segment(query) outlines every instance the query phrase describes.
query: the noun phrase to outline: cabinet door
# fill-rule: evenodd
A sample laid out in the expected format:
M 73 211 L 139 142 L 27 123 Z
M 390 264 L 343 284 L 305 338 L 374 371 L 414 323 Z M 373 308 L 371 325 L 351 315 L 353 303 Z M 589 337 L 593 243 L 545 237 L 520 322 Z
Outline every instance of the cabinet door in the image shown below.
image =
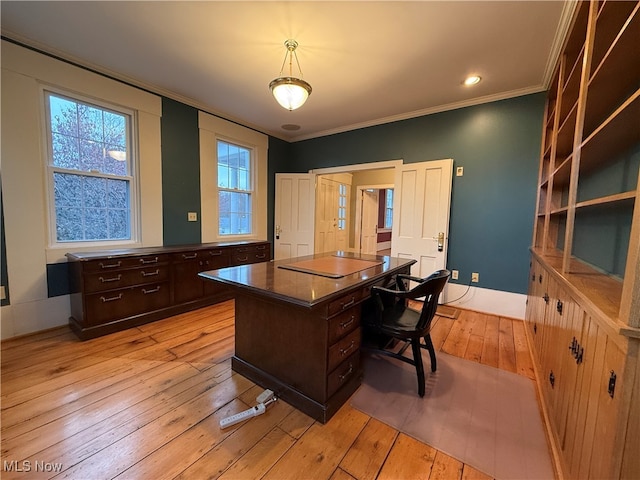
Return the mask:
M 624 404 L 625 390 L 628 380 L 633 381 L 633 375 L 628 376 L 625 370 L 625 355 L 621 349 L 611 338 L 607 336 L 603 363 L 600 369 L 595 371 L 596 386 L 594 390 L 597 394 L 597 410 L 594 437 L 589 474 L 589 478 L 618 478 L 622 459 L 623 443 L 627 426 L 626 417 L 622 411 L 622 405 Z M 610 386 L 612 379 L 616 384 Z
M 202 298 L 204 294 L 204 289 L 203 282 L 198 274 L 201 270 L 201 261 L 199 252 L 186 252 L 181 254 L 176 254 L 173 266 L 174 298 L 174 303 L 178 304 L 196 300 Z

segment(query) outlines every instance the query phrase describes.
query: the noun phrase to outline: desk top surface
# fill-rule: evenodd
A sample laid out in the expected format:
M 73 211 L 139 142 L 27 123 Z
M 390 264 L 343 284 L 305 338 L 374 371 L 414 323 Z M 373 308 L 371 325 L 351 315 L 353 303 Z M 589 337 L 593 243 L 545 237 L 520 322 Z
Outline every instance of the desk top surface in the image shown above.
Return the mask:
M 203 278 L 219 282 L 257 294 L 282 300 L 303 306 L 310 307 L 339 296 L 344 291 L 383 277 L 388 274 L 403 270 L 416 262 L 415 260 L 384 256 L 332 252 L 289 259 L 218 269 L 199 273 Z M 334 276 L 327 276 L 326 265 L 340 263 L 340 259 L 344 259 L 345 269 L 337 265 Z M 289 269 L 303 264 L 303 269 Z M 359 271 L 348 273 L 353 270 L 356 265 Z M 314 265 L 319 268 L 314 271 Z

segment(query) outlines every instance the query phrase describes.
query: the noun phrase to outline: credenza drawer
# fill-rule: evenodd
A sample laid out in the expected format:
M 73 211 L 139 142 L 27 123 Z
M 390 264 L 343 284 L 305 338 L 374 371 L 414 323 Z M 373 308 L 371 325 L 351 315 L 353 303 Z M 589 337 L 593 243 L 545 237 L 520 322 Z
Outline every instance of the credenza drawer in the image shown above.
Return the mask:
M 168 254 L 152 254 L 154 255 L 149 255 L 130 257 L 106 258 L 86 262 L 84 266 L 84 272 L 107 272 L 122 269 L 138 267 L 152 266 L 168 262 L 169 258 Z
M 91 294 L 86 296 L 86 302 L 87 320 L 90 325 L 98 325 L 123 318 L 145 313 L 168 307 L 170 303 L 170 293 L 169 282 L 162 282 L 142 286 Z
M 338 340 L 356 328 L 360 325 L 361 312 L 361 308 L 352 308 L 339 315 L 334 317 L 329 320 L 329 325 L 328 342 L 330 346 Z
M 233 265 L 238 265 L 263 262 L 270 259 L 269 244 L 260 244 L 258 245 L 253 245 L 238 247 L 234 247 L 232 253 L 232 261 Z
M 356 352 L 341 364 L 332 372 L 328 375 L 327 382 L 327 394 L 329 398 L 332 395 L 341 387 L 354 377 L 354 375 L 358 375 L 360 367 L 360 353 Z
M 117 289 L 129 286 L 150 283 L 156 283 L 163 282 L 169 279 L 169 268 L 166 263 L 161 265 L 144 267 L 125 270 L 120 269 L 116 270 L 97 273 L 90 273 L 85 276 L 84 281 L 85 291 L 88 293 Z
M 359 350 L 361 339 L 361 330 L 358 328 L 330 347 L 328 354 L 328 371 L 331 372 L 348 357 Z

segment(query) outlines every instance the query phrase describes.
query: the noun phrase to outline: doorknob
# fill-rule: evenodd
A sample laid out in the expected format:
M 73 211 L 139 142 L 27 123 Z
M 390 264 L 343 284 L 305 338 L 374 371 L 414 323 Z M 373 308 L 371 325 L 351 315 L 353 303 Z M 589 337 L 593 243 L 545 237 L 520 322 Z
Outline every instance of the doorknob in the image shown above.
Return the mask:
M 281 232 L 281 229 L 279 225 L 276 225 L 275 227 L 275 231 L 276 239 L 279 239 L 279 236 Z
M 438 251 L 441 252 L 443 251 L 444 245 L 444 241 L 445 237 L 444 232 L 439 232 L 437 237 L 432 237 L 437 240 Z

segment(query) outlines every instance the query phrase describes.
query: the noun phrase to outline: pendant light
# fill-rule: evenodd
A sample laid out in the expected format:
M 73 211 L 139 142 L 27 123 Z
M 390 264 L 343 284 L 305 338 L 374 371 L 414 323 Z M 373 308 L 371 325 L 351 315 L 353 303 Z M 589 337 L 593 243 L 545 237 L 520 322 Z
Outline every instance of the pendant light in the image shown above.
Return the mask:
M 300 78 L 294 77 L 292 72 L 293 58 L 295 57 L 300 77 L 302 77 L 300 65 L 295 51 L 299 44 L 295 40 L 287 39 L 284 44 L 287 50 L 280 72 L 279 77 L 270 82 L 269 87 L 273 94 L 276 100 L 282 107 L 291 111 L 301 107 L 306 101 L 312 90 L 311 86 L 305 81 Z M 283 71 L 288 57 L 289 63 L 289 76 L 283 76 Z

